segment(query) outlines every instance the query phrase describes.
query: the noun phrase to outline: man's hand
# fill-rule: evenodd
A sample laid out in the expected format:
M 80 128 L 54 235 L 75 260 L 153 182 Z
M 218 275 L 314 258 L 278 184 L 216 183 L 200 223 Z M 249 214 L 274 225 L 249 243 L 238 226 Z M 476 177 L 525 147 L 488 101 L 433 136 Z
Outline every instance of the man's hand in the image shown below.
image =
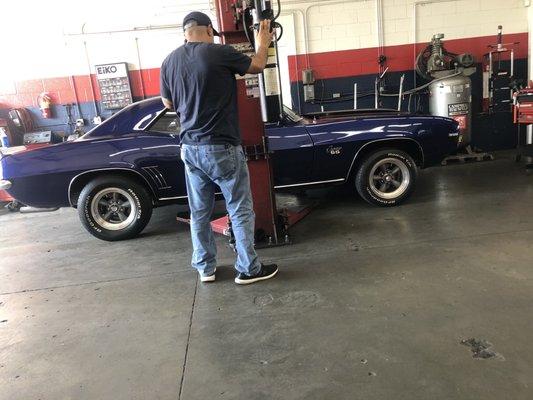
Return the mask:
M 270 32 L 271 21 L 267 19 L 260 21 L 259 30 L 256 36 L 256 54 L 253 58 L 249 68 L 247 72 L 252 74 L 256 74 L 262 72 L 266 65 L 268 57 L 268 48 L 271 44 L 274 32 Z
M 273 37 L 273 32 L 270 32 L 271 22 L 270 20 L 266 19 L 261 21 L 260 21 L 258 33 L 257 32 L 256 39 L 257 47 L 264 47 L 268 48 L 270 45 L 272 41 Z

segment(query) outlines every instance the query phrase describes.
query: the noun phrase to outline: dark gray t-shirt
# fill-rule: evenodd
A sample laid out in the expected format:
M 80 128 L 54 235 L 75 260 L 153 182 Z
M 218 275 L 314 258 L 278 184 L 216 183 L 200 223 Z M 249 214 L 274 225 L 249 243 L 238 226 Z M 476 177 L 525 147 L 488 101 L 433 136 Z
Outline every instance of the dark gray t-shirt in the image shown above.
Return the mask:
M 172 100 L 176 111 L 180 115 L 181 129 L 180 135 L 182 143 L 194 145 L 202 144 L 226 144 L 239 145 L 241 141 L 239 128 L 237 108 L 237 94 L 235 74 L 245 75 L 251 63 L 251 58 L 237 51 L 232 46 L 197 42 L 189 42 L 170 53 L 163 62 L 161 69 L 160 87 L 162 97 Z

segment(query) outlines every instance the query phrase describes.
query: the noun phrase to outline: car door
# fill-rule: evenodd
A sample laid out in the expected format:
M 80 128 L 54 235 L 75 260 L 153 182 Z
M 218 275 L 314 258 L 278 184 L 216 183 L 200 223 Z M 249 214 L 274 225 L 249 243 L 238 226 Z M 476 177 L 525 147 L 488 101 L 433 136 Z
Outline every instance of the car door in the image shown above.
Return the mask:
M 180 128 L 179 119 L 174 112 L 168 112 L 157 119 L 157 121 L 137 136 L 142 146 L 142 156 L 136 160 L 136 164 L 146 177 L 150 179 L 152 183 L 157 189 L 159 200 L 168 200 L 186 197 L 186 189 L 184 171 L 184 167 L 180 155 L 180 149 L 181 149 L 179 136 Z
M 372 126 L 368 126 L 364 123 L 359 126 L 355 121 L 325 121 L 320 123 L 306 125 L 312 139 L 314 147 L 314 163 L 311 174 L 312 181 L 325 182 L 343 181 L 346 177 L 348 171 L 353 160 L 357 148 L 361 146 L 363 142 L 367 140 L 372 130 Z
M 279 187 L 292 186 L 308 182 L 310 177 L 310 173 L 313 163 L 313 144 L 311 138 L 304 125 L 298 124 L 299 123 L 287 125 L 284 122 L 282 126 L 272 125 L 266 127 L 266 135 L 268 139 L 269 150 L 273 152 L 272 158 L 273 164 L 274 186 Z

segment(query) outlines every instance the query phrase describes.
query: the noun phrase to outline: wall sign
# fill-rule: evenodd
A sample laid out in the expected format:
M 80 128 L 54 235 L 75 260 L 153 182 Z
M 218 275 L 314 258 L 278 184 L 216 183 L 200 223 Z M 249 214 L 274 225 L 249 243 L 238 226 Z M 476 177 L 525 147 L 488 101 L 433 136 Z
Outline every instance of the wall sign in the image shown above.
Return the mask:
M 109 64 L 95 65 L 96 74 L 100 90 L 102 106 L 107 110 L 120 109 L 132 103 L 132 99 L 131 86 L 129 78 L 127 64 L 125 63 L 115 63 Z

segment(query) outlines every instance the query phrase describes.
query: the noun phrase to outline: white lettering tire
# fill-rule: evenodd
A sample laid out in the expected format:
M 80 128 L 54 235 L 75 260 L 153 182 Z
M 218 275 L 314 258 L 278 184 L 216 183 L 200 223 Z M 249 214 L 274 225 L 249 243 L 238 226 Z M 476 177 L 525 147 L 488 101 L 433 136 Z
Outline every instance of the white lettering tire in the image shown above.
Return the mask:
M 356 173 L 355 182 L 356 189 L 361 197 L 370 204 L 386 207 L 396 206 L 405 201 L 412 193 L 415 187 L 417 176 L 417 167 L 414 161 L 410 155 L 402 151 L 393 149 L 379 150 L 366 156 Z
M 94 236 L 102 240 L 111 241 L 116 241 L 130 239 L 137 236 L 145 227 L 149 221 L 152 213 L 152 199 L 144 187 L 133 180 L 117 175 L 103 176 L 91 181 L 85 186 L 80 194 L 78 202 L 78 214 L 84 228 Z

